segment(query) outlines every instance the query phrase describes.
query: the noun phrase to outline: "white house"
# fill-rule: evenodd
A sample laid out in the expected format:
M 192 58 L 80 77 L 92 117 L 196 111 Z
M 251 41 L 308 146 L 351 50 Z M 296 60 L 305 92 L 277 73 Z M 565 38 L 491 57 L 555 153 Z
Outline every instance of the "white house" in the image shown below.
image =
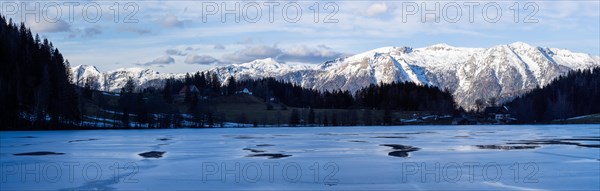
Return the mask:
M 242 94 L 253 95 L 253 93 L 246 88 L 245 87 L 242 91 L 238 91 L 237 94 Z

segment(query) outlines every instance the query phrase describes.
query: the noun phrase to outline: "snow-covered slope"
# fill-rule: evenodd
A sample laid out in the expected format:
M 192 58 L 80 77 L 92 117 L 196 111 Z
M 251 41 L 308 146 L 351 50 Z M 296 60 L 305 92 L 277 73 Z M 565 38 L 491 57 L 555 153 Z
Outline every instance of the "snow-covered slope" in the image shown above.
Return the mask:
M 266 59 L 261 59 L 253 61 L 248 63 L 238 64 L 233 64 L 225 66 L 217 67 L 208 70 L 211 72 L 215 72 L 219 75 L 221 82 L 226 82 L 227 79 L 233 76 L 237 79 L 250 79 L 271 77 L 278 78 L 282 78 L 287 75 L 299 71 L 310 69 L 310 67 L 299 65 L 290 65 L 277 62 L 274 58 L 268 58 Z M 293 79 L 285 79 L 292 81 L 298 81 Z
M 429 47 L 413 49 L 409 47 L 391 47 L 381 48 L 323 64 L 318 68 L 313 80 L 309 83 L 303 81 L 297 82 L 307 87 L 324 90 L 340 89 L 344 90 L 355 91 L 370 84 L 387 83 L 394 81 L 409 81 L 424 85 L 430 85 L 445 89 L 453 93 L 458 104 L 467 108 L 473 108 L 476 99 L 487 100 L 494 97 L 501 102 L 507 101 L 521 94 L 538 86 L 543 87 L 559 76 L 564 74 L 570 70 L 600 67 L 600 57 L 586 54 L 576 53 L 560 49 L 536 47 L 520 42 L 497 46 L 489 48 L 460 48 L 442 44 L 434 45 Z
M 159 74 L 161 73 L 149 69 L 137 68 L 124 68 L 102 73 L 98 71 L 96 67 L 87 65 L 79 65 L 71 68 L 72 78 L 73 83 L 83 87 L 89 80 L 95 88 L 99 90 L 115 92 L 120 90 L 126 83 L 129 78 L 133 80 L 138 88 L 159 87 L 164 86 L 164 80 L 172 77 L 175 78 L 183 78 L 185 74 Z
M 484 101 L 494 97 L 501 102 L 509 100 L 538 86 L 545 86 L 557 77 L 571 70 L 595 67 L 600 67 L 600 57 L 581 53 L 576 53 L 562 49 L 537 47 L 521 42 L 511 44 L 494 46 L 490 48 L 469 48 L 455 47 L 444 44 L 439 44 L 423 48 L 397 47 L 385 47 L 311 66 L 293 66 L 281 63 L 271 58 L 258 60 L 247 63 L 215 67 L 209 70 L 217 73 L 223 82 L 231 76 L 240 79 L 272 77 L 301 85 L 307 88 L 312 88 L 320 90 L 333 90 L 340 89 L 354 92 L 370 84 L 389 83 L 395 81 L 409 81 L 424 85 L 432 85 L 452 92 L 459 105 L 468 108 L 473 108 L 475 101 L 479 99 Z M 185 75 L 161 74 L 148 70 L 136 68 L 130 69 L 123 69 L 102 73 L 90 66 L 79 66 L 72 69 L 78 83 L 90 76 L 98 76 L 99 86 L 107 90 L 114 91 L 120 89 L 128 77 L 133 77 L 141 87 L 146 87 L 162 85 L 162 80 L 171 77 L 180 78 Z

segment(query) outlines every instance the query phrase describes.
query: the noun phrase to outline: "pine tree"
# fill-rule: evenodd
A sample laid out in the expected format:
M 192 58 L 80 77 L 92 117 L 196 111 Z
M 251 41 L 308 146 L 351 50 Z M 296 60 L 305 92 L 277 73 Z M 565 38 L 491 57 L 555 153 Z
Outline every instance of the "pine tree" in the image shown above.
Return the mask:
M 316 124 L 315 119 L 315 113 L 313 109 L 311 109 L 313 108 L 309 109 L 308 119 L 308 123 L 309 125 L 313 125 Z
M 300 120 L 299 113 L 297 109 L 293 109 L 291 112 L 289 121 L 289 125 L 293 127 L 294 127 L 300 124 Z
M 76 126 L 80 118 L 78 101 L 74 86 L 70 84 L 68 61 L 64 60 L 58 49 L 55 49 L 47 39 L 41 40 L 38 34 L 34 36 L 28 28 L 22 22 L 19 26 L 11 20 L 7 23 L 4 17 L 0 15 L 0 104 L 3 108 L 0 117 L 1 129 L 7 129 L 46 128 L 66 128 Z M 51 117 L 51 121 L 46 121 L 47 117 Z
M 393 120 L 392 119 L 392 115 L 390 110 L 386 109 L 385 111 L 384 109 L 383 121 L 384 125 L 392 125 Z
M 173 101 L 173 94 L 172 96 L 173 88 L 173 84 L 172 84 L 174 80 L 175 79 L 171 78 L 166 80 L 165 85 L 163 89 L 162 96 L 163 94 L 163 100 L 168 103 L 172 103 Z
M 227 95 L 231 95 L 235 94 L 235 93 L 237 90 L 237 84 L 236 80 L 233 76 L 229 78 L 228 83 L 226 89 L 227 87 Z

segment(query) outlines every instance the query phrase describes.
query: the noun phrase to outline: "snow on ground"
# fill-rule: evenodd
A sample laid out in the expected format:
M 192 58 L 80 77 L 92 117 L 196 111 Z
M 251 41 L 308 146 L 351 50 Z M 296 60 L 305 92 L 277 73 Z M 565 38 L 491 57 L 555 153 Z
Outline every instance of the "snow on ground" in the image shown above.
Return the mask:
M 600 148 L 594 147 L 600 145 L 600 128 L 590 125 L 548 125 L 544 126 L 439 126 L 288 128 L 223 128 L 201 129 L 121 130 L 57 131 L 26 131 L 0 132 L 0 190 L 224 190 L 580 190 L 597 190 L 600 186 Z

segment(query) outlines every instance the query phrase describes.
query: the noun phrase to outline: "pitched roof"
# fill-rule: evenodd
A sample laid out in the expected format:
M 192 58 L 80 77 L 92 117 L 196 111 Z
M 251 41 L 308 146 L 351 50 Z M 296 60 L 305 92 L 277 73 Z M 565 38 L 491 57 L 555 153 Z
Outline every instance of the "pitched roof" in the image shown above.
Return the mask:
M 191 85 L 187 86 L 187 85 L 183 87 L 179 92 L 180 94 L 191 93 L 198 93 L 200 92 L 198 88 L 194 85 Z
M 498 113 L 509 112 L 510 110 L 511 109 L 507 106 L 503 106 L 501 107 L 486 107 L 484 112 L 487 113 Z

